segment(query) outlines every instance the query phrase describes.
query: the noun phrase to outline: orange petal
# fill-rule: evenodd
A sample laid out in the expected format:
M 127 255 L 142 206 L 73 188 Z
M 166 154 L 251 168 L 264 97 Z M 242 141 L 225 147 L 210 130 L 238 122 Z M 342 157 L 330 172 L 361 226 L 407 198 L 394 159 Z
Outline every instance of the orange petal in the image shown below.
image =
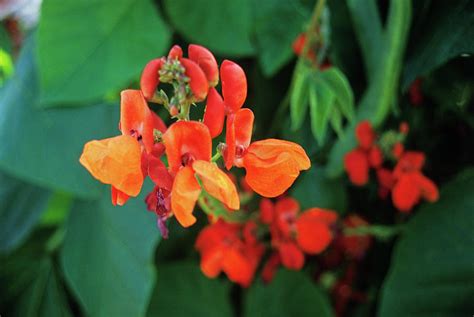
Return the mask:
M 208 127 L 202 123 L 195 121 L 178 121 L 171 125 L 163 135 L 163 139 L 166 149 L 166 153 L 169 166 L 172 172 L 177 172 L 182 165 L 182 160 L 184 155 L 190 156 L 195 160 L 201 160 L 210 161 L 212 152 L 212 140 Z
M 213 54 L 206 48 L 202 46 L 194 44 L 190 44 L 188 47 L 188 55 L 190 59 L 197 63 L 204 72 L 206 76 L 210 86 L 213 87 L 217 85 L 219 78 L 218 70 L 218 66 L 215 58 Z
M 300 171 L 310 168 L 310 161 L 302 147 L 294 143 L 286 141 L 273 139 L 266 140 L 258 141 L 251 144 L 243 158 L 243 165 L 246 170 L 246 181 L 253 190 L 264 197 L 275 197 L 281 194 L 288 189 L 299 175 Z
M 350 180 L 354 185 L 361 186 L 365 185 L 368 181 L 369 177 L 369 164 L 367 156 L 363 150 L 359 149 L 355 149 L 345 155 L 344 160 L 344 165 L 345 169 L 348 174 Z
M 139 90 L 133 90 L 129 89 L 121 92 L 121 115 L 120 122 L 122 134 L 138 137 L 140 135 L 147 151 L 147 152 L 151 152 L 154 144 L 153 133 L 153 128 L 157 119 L 154 119 L 146 101 L 141 91 Z
M 309 254 L 317 254 L 323 251 L 333 239 L 333 235 L 329 227 L 329 225 L 336 221 L 337 215 L 335 212 L 318 208 L 313 208 L 301 214 L 296 223 L 297 227 L 297 242 L 303 251 Z
M 141 149 L 140 145 L 136 139 L 127 135 L 123 135 L 102 140 L 94 140 L 85 144 L 82 154 L 80 158 L 80 163 L 97 179 L 103 183 L 112 185 L 117 189 L 126 194 L 134 197 L 138 195 L 141 189 L 143 182 L 143 175 L 141 165 Z
M 226 139 L 227 149 L 224 156 L 226 167 L 229 170 L 233 166 L 236 156 L 238 152 L 237 148 L 240 147 L 239 153 L 243 153 L 250 143 L 253 129 L 254 115 L 252 111 L 247 108 L 240 109 L 234 114 L 228 115 L 226 131 Z
M 240 208 L 240 203 L 238 194 L 235 185 L 229 177 L 213 163 L 201 160 L 198 160 L 193 163 L 193 168 L 195 172 L 199 177 L 205 190 L 212 196 L 222 202 L 230 209 L 237 210 Z
M 190 80 L 189 84 L 192 92 L 197 101 L 201 101 L 205 99 L 209 88 L 208 82 L 205 74 L 202 69 L 198 65 L 198 64 L 191 60 L 186 58 L 181 58 L 180 62 L 185 69 L 185 74 Z
M 420 201 L 421 191 L 417 184 L 412 175 L 414 173 L 404 173 L 399 179 L 395 185 L 392 192 L 392 199 L 394 204 L 396 208 L 403 212 L 408 212 Z
M 188 227 L 195 223 L 196 219 L 192 214 L 197 200 L 201 191 L 199 184 L 195 177 L 193 169 L 187 166 L 178 171 L 174 180 L 171 196 L 171 208 L 179 223 L 184 227 Z
M 117 189 L 113 186 L 111 186 L 111 193 L 112 203 L 115 207 L 116 205 L 123 206 L 127 201 L 131 197 Z
M 140 81 L 140 87 L 143 94 L 147 100 L 152 100 L 155 93 L 156 89 L 159 84 L 159 73 L 158 73 L 162 66 L 165 60 L 162 58 L 154 59 L 147 63 L 142 73 Z
M 214 138 L 221 134 L 223 127 L 225 114 L 224 109 L 224 103 L 222 98 L 215 88 L 211 87 L 209 90 L 207 99 L 207 103 L 205 111 L 203 120 L 204 124 L 208 127 L 212 138 Z
M 369 150 L 372 146 L 375 140 L 376 136 L 371 124 L 369 121 L 366 120 L 359 123 L 356 128 L 355 134 L 359 144 L 362 149 Z
M 305 260 L 303 252 L 301 251 L 295 243 L 291 242 L 285 242 L 280 244 L 278 248 L 279 252 L 279 255 L 283 265 L 284 266 L 289 269 L 295 270 L 299 270 L 303 267 Z
M 237 64 L 233 62 L 228 60 L 224 60 L 220 68 L 220 73 L 222 85 L 222 91 L 224 98 L 225 105 L 228 113 L 232 113 L 236 111 L 241 108 L 245 101 L 247 94 L 247 82 L 246 78 L 245 73 L 241 67 Z

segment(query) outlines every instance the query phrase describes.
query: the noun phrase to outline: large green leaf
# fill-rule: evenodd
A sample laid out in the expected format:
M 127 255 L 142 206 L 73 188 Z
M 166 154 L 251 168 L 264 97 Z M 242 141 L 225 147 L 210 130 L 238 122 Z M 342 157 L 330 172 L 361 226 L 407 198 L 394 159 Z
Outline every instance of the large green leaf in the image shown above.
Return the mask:
M 437 203 L 424 205 L 411 220 L 395 249 L 390 270 L 383 287 L 382 298 L 379 311 L 381 316 L 471 316 L 474 310 L 474 241 L 472 231 L 474 227 L 474 198 L 473 194 L 474 184 L 474 168 L 460 175 L 456 180 L 443 187 L 440 194 L 440 199 Z
M 310 316 L 317 316 L 322 317 L 333 316 L 332 310 L 328 299 L 322 290 L 315 285 L 308 276 L 301 272 L 297 272 L 284 270 L 279 270 L 270 284 L 264 286 L 260 280 L 248 292 L 245 297 L 244 316 L 249 317 L 261 317 L 265 316 L 280 317 L 284 317 L 297 316 L 301 317 Z
M 148 316 L 191 316 L 220 317 L 233 316 L 232 307 L 230 301 L 230 284 L 228 281 L 219 279 L 210 279 L 204 276 L 200 270 L 198 263 L 174 262 L 164 265 L 158 265 L 157 283 L 148 310 Z
M 414 39 L 415 44 L 406 64 L 402 85 L 405 89 L 417 76 L 425 75 L 432 70 L 441 65 L 450 59 L 464 53 L 474 54 L 474 2 L 470 0 L 460 0 L 455 2 L 443 1 L 433 1 L 427 18 L 419 32 L 423 35 Z
M 173 25 L 180 34 L 190 42 L 194 42 L 205 46 L 215 53 L 224 55 L 243 56 L 247 56 L 254 53 L 254 48 L 250 38 L 253 24 L 251 5 L 251 0 L 222 1 L 204 0 L 165 0 L 164 3 L 165 10 L 171 20 Z
M 27 39 L 16 66 L 15 75 L 0 91 L 0 137 L 2 141 L 0 145 L 0 168 L 15 176 L 40 186 L 56 189 L 82 197 L 98 197 L 100 184 L 88 174 L 78 161 L 84 144 L 91 139 L 98 139 L 112 136 L 118 133 L 117 124 L 119 117 L 119 106 L 103 105 L 63 109 L 40 109 L 36 108 L 39 92 L 33 51 L 35 46 L 32 36 Z
M 143 200 L 147 191 L 144 187 L 141 195 L 137 198 L 132 198 L 122 207 L 114 207 L 111 203 L 109 193 L 100 200 L 93 202 L 77 202 L 73 207 L 67 222 L 65 239 L 60 256 L 62 266 L 66 280 L 87 314 L 94 316 L 141 316 L 145 314 L 155 279 L 155 269 L 153 265 L 153 256 L 155 248 L 159 240 L 159 235 L 154 214 L 147 211 Z
M 0 172 L 0 253 L 5 253 L 10 251 L 23 242 L 35 225 L 46 207 L 50 196 L 50 192 L 35 186 L 23 182 L 8 176 Z
M 167 27 L 162 20 L 158 12 L 158 7 L 153 4 L 151 0 L 124 0 L 120 1 L 96 0 L 79 0 L 66 2 L 59 0 L 47 0 L 42 4 L 38 48 L 40 79 L 42 89 L 41 100 L 42 105 L 91 102 L 101 100 L 107 92 L 125 87 L 130 82 L 137 79 L 147 61 L 164 53 L 169 43 L 170 35 Z
M 290 195 L 300 202 L 302 210 L 314 207 L 325 208 L 332 209 L 342 214 L 346 211 L 347 205 L 347 194 L 344 187 L 341 184 L 340 180 L 336 179 L 327 179 L 325 175 L 323 167 L 314 163 L 310 170 L 302 173 L 295 184 L 291 188 Z
M 255 19 L 255 32 L 258 50 L 258 58 L 263 71 L 266 76 L 272 76 L 295 55 L 292 50 L 292 44 L 298 34 L 304 31 L 304 23 L 309 19 L 310 11 L 298 1 L 284 1 L 276 0 L 260 1 L 256 0 L 254 4 L 256 16 Z
M 50 235 L 45 232 L 39 231 L 23 246 L 7 258 L 0 258 L 1 263 L 0 272 L 0 311 L 9 316 L 71 316 L 70 310 L 64 288 L 60 279 L 61 277 L 51 256 L 45 253 L 44 247 L 46 240 Z

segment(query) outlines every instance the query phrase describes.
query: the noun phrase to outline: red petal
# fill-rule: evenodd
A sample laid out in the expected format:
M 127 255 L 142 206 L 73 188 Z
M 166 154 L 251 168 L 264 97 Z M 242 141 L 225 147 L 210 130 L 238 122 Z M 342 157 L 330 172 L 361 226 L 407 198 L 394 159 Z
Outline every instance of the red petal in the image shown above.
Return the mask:
M 273 220 L 274 216 L 274 206 L 271 200 L 266 198 L 262 198 L 260 202 L 260 219 L 262 223 L 267 224 L 271 224 Z
M 130 196 L 117 189 L 113 186 L 111 186 L 111 191 L 112 203 L 115 207 L 117 205 L 122 206 L 127 202 L 130 197 Z
M 224 103 L 222 98 L 215 88 L 211 87 L 209 90 L 207 99 L 207 103 L 205 111 L 203 120 L 204 124 L 208 127 L 212 138 L 214 138 L 221 134 L 223 127 L 225 114 Z
M 345 155 L 344 160 L 344 166 L 347 173 L 352 183 L 358 186 L 363 186 L 368 182 L 369 174 L 369 164 L 368 159 L 364 151 L 360 149 L 355 149 Z
M 182 48 L 178 45 L 174 45 L 170 50 L 168 54 L 168 58 L 171 58 L 178 59 L 178 60 L 182 58 L 183 54 Z
M 245 101 L 247 94 L 247 82 L 246 78 L 245 73 L 241 67 L 237 64 L 233 62 L 228 60 L 224 60 L 220 67 L 220 71 L 222 86 L 222 91 L 227 112 L 230 113 L 236 112 L 237 110 L 241 108 Z
M 190 44 L 188 47 L 188 52 L 189 58 L 198 64 L 206 75 L 208 81 L 210 86 L 212 87 L 216 86 L 219 80 L 218 67 L 216 60 L 213 54 L 206 48 L 200 45 Z
M 420 201 L 421 191 L 413 177 L 413 173 L 406 173 L 401 176 L 396 184 L 393 189 L 392 194 L 392 199 L 394 204 L 396 208 L 403 212 L 408 212 Z
M 372 146 L 376 137 L 375 133 L 370 122 L 366 120 L 359 123 L 356 128 L 356 137 L 359 143 L 360 147 L 366 150 L 369 150 Z
M 240 152 L 243 153 L 250 143 L 253 129 L 254 115 L 252 111 L 247 108 L 240 109 L 234 114 L 230 114 L 227 120 L 226 135 L 226 139 L 227 149 L 224 156 L 226 167 L 228 170 L 234 165 L 236 158 L 237 151 L 237 147 L 240 147 Z
M 368 154 L 368 160 L 371 167 L 376 168 L 380 167 L 382 165 L 383 161 L 383 154 L 381 150 L 378 146 L 374 145 L 370 150 Z
M 162 57 L 148 62 L 143 71 L 141 76 L 140 83 L 140 87 L 143 94 L 147 100 L 152 100 L 155 92 L 159 83 L 159 73 L 158 73 L 162 66 L 165 61 Z
M 313 208 L 301 214 L 297 221 L 297 241 L 302 250 L 310 254 L 317 254 L 323 251 L 329 244 L 332 240 L 333 236 L 329 226 L 337 220 L 337 215 L 335 212 L 318 208 Z
M 279 255 L 283 265 L 288 269 L 299 270 L 303 267 L 305 261 L 303 252 L 301 251 L 295 243 L 291 242 L 285 242 L 280 244 L 278 248 L 279 252 Z
M 208 82 L 204 72 L 195 62 L 189 59 L 185 58 L 181 58 L 180 62 L 185 69 L 185 75 L 190 78 L 190 88 L 193 94 L 197 101 L 201 101 L 205 99 L 209 88 Z

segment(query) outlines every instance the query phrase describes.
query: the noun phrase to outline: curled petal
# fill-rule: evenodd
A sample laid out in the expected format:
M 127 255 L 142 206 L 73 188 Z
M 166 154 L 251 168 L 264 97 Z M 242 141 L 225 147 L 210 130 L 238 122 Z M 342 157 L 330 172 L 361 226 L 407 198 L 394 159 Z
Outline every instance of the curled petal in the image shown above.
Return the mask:
M 369 121 L 365 120 L 365 121 L 360 122 L 357 126 L 355 131 L 356 137 L 361 148 L 365 150 L 369 150 L 372 146 L 375 140 L 376 136 L 371 124 Z
M 224 102 L 222 98 L 215 88 L 211 87 L 208 92 L 207 103 L 204 115 L 203 122 L 209 129 L 212 138 L 214 138 L 221 134 L 223 128 L 224 120 L 225 115 Z
M 392 192 L 392 199 L 394 204 L 396 208 L 403 212 L 408 212 L 419 202 L 421 195 L 421 191 L 416 181 L 413 176 L 414 173 L 406 173 L 401 176 L 398 181 L 395 185 Z
M 204 72 L 198 65 L 198 64 L 191 60 L 186 58 L 181 58 L 180 62 L 185 69 L 185 76 L 189 77 L 190 81 L 189 85 L 192 92 L 197 101 L 205 100 L 209 87 L 208 82 Z
M 369 176 L 369 164 L 367 156 L 363 150 L 359 149 L 355 149 L 345 155 L 344 160 L 344 166 L 347 173 L 352 183 L 358 186 L 363 186 L 368 182 Z
M 206 48 L 202 46 L 194 44 L 190 44 L 188 47 L 188 54 L 189 58 L 198 64 L 204 72 L 211 87 L 215 87 L 217 84 L 219 79 L 218 66 L 215 58 L 213 54 Z
M 183 165 L 183 155 L 188 155 L 197 160 L 210 161 L 212 152 L 212 141 L 208 127 L 202 123 L 194 121 L 178 121 L 170 126 L 163 135 L 163 139 L 165 146 L 169 166 L 172 172 L 177 172 L 179 168 Z
M 247 94 L 247 82 L 246 78 L 245 73 L 241 67 L 237 64 L 233 62 L 228 60 L 224 60 L 220 68 L 220 73 L 222 85 L 222 91 L 227 112 L 230 113 L 236 112 L 237 110 L 241 108 L 245 101 Z
M 421 191 L 421 194 L 423 198 L 430 202 L 434 202 L 438 200 L 439 198 L 439 192 L 437 187 L 435 183 L 431 180 L 422 174 L 420 173 L 415 173 L 414 175 L 414 179 Z
M 227 150 L 224 156 L 226 167 L 229 170 L 234 164 L 236 158 L 237 152 L 237 147 L 240 147 L 242 153 L 249 145 L 251 141 L 252 131 L 253 131 L 254 115 L 252 111 L 247 108 L 239 109 L 235 114 L 231 114 L 227 117 L 226 138 Z
M 181 59 L 183 55 L 183 53 L 182 48 L 178 45 L 174 45 L 170 50 L 168 54 L 168 58 Z
M 281 261 L 284 266 L 289 269 L 295 270 L 299 270 L 303 267 L 305 260 L 303 252 L 301 251 L 295 243 L 291 242 L 285 242 L 280 244 L 278 248 Z
M 147 100 L 152 100 L 158 85 L 159 85 L 159 73 L 158 73 L 162 66 L 165 61 L 162 57 L 157 59 L 154 59 L 147 63 L 142 73 L 140 81 L 140 87 L 143 94 Z
M 302 147 L 294 143 L 286 141 L 273 139 L 266 140 L 258 141 L 251 144 L 243 158 L 243 165 L 246 170 L 246 181 L 253 190 L 264 197 L 275 197 L 281 194 L 288 189 L 299 175 L 300 171 L 310 168 L 310 161 Z
M 205 190 L 212 196 L 226 205 L 229 209 L 238 210 L 240 207 L 239 197 L 235 185 L 229 177 L 213 163 L 206 161 L 198 160 L 193 163 L 193 168 L 195 172 L 199 177 Z
M 94 140 L 85 144 L 82 154 L 80 158 L 80 163 L 97 179 L 103 183 L 112 185 L 118 190 L 130 196 L 134 197 L 138 195 L 141 189 L 143 182 L 143 176 L 141 164 L 141 149 L 140 145 L 136 139 L 127 135 L 123 135 L 102 140 Z
M 334 238 L 329 226 L 337 220 L 337 215 L 335 212 L 318 208 L 313 208 L 301 214 L 296 223 L 297 229 L 297 242 L 303 251 L 309 254 L 317 254 L 323 251 Z
M 193 169 L 190 167 L 184 167 L 178 171 L 174 180 L 171 196 L 171 209 L 179 223 L 184 227 L 188 227 L 195 223 L 196 219 L 192 214 L 197 200 L 201 191 L 199 184 L 195 177 Z
M 125 90 L 121 92 L 121 115 L 120 122 L 122 134 L 135 136 L 136 137 L 141 136 L 142 141 L 148 153 L 152 151 L 154 143 L 153 132 L 154 125 L 158 119 L 154 118 L 142 93 L 140 90 L 133 90 Z
M 117 205 L 122 206 L 127 202 L 130 196 L 129 196 L 126 194 L 117 189 L 113 186 L 111 186 L 111 195 L 112 203 L 115 207 Z

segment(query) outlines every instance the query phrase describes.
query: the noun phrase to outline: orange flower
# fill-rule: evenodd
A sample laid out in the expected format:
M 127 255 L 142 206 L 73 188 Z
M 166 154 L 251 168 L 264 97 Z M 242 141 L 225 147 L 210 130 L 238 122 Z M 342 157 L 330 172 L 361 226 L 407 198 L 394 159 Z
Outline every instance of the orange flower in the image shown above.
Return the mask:
M 139 193 L 146 175 L 147 155 L 159 154 L 159 148 L 153 142 L 153 130 L 157 129 L 163 132 L 166 128 L 160 118 L 150 111 L 141 91 L 137 90 L 124 90 L 121 94 L 121 116 L 119 125 L 123 135 L 108 139 L 91 141 L 86 144 L 79 161 L 95 178 L 104 183 L 111 184 L 112 204 L 124 205 L 130 196 L 136 197 Z
M 209 129 L 203 123 L 192 121 L 179 121 L 170 126 L 168 130 L 163 135 L 170 172 L 175 175 L 171 195 L 171 208 L 177 219 L 185 228 L 195 223 L 196 219 L 192 214 L 195 204 L 201 192 L 201 187 L 196 177 L 196 174 L 201 181 L 203 187 L 209 194 L 222 202 L 230 209 L 234 210 L 239 209 L 240 205 L 238 195 L 235 186 L 227 175 L 214 164 L 210 162 L 212 147 L 212 143 Z
M 232 224 L 219 220 L 217 222 L 204 228 L 199 234 L 195 246 L 201 256 L 201 269 L 206 276 L 210 278 L 216 278 L 222 271 L 226 274 L 230 280 L 239 284 L 244 287 L 250 286 L 254 275 L 258 265 L 264 252 L 264 246 L 257 242 L 256 237 L 248 238 L 249 232 L 247 232 L 247 239 L 242 240 L 241 238 L 243 227 L 238 224 Z

